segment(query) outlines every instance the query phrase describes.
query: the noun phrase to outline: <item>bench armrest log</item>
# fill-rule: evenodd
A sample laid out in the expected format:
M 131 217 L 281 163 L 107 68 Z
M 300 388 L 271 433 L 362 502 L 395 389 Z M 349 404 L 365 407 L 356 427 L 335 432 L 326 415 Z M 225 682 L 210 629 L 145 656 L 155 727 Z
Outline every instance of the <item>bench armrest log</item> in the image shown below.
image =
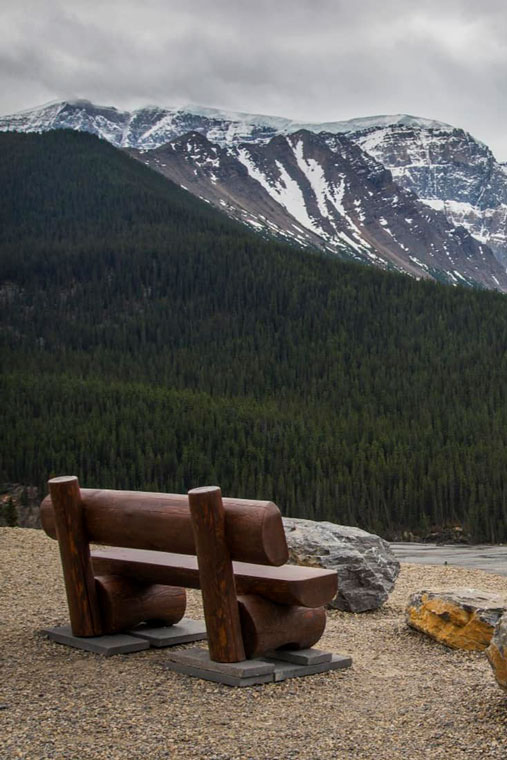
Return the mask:
M 89 542 L 103 545 L 172 552 L 193 555 L 196 551 L 187 495 L 90 489 L 80 489 L 85 533 Z M 275 566 L 282 566 L 288 559 L 288 550 L 280 512 L 272 502 L 224 498 L 225 530 L 227 544 L 231 558 L 252 563 Z M 41 504 L 41 520 L 43 529 L 51 538 L 56 538 L 55 516 L 50 494 Z

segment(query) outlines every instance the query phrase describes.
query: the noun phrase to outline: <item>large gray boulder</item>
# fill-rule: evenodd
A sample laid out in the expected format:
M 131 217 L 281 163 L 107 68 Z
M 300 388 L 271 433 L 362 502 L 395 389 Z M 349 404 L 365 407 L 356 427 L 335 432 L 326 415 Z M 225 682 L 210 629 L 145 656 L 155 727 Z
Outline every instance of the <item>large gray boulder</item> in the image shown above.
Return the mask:
M 353 612 L 362 612 L 377 609 L 385 602 L 394 585 L 400 569 L 400 565 L 387 542 L 378 536 L 355 527 L 343 526 L 328 522 L 316 522 L 309 520 L 290 518 L 283 518 L 291 562 L 295 564 L 322 567 L 336 570 L 338 574 L 338 594 L 330 604 L 332 608 Z

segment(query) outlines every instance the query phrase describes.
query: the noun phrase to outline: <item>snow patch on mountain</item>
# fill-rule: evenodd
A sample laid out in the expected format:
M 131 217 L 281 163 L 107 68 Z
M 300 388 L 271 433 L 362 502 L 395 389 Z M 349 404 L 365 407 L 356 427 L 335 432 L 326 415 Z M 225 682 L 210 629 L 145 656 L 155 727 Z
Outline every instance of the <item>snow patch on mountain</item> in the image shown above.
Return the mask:
M 301 189 L 297 183 L 289 174 L 280 161 L 274 161 L 279 174 L 277 180 L 269 179 L 253 161 L 245 148 L 240 148 L 236 155 L 239 160 L 247 169 L 250 175 L 254 179 L 281 205 L 301 224 L 317 234 L 321 234 L 321 230 L 309 216 Z
M 90 132 L 130 152 L 194 194 L 256 230 L 359 258 L 418 276 L 433 276 L 436 270 L 453 283 L 461 279 L 507 290 L 507 165 L 497 163 L 488 148 L 463 131 L 438 121 L 401 114 L 308 124 L 284 118 L 195 106 L 164 108 L 154 105 L 128 112 L 79 100 L 48 104 L 0 119 L 0 131 L 39 132 L 65 128 Z M 494 262 L 489 248 L 494 251 L 499 262 Z

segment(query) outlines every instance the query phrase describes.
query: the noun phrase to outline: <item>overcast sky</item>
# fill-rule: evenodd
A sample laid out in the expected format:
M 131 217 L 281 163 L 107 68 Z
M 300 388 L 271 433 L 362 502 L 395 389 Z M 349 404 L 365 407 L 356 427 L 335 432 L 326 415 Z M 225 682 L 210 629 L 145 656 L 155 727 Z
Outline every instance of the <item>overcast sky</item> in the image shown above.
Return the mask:
M 0 0 L 0 114 L 7 114 L 50 101 L 80 97 L 104 105 L 131 108 L 148 104 L 179 105 L 189 103 L 282 116 L 305 121 L 330 121 L 377 114 L 407 113 L 436 119 L 462 127 L 489 145 L 500 160 L 507 160 L 507 0 L 363 0 L 78 0 Z

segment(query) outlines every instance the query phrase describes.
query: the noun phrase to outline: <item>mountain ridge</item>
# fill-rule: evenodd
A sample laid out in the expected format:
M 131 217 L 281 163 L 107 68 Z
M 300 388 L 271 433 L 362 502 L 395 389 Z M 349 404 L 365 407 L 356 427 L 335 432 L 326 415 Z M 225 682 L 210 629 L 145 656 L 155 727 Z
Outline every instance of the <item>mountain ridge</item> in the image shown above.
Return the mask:
M 153 106 L 123 112 L 112 106 L 97 106 L 86 100 L 56 102 L 0 119 L 0 130 L 39 131 L 68 128 L 95 134 L 116 146 L 129 150 L 135 157 L 258 232 L 311 247 L 356 258 L 381 267 L 392 267 L 416 277 L 433 277 L 454 284 L 473 284 L 507 292 L 507 175 L 505 166 L 497 162 L 489 149 L 465 131 L 434 120 L 398 114 L 305 125 L 282 117 L 263 116 L 197 106 L 168 108 Z M 206 173 L 205 167 L 172 161 L 173 175 L 156 152 L 165 146 L 183 144 L 185 136 L 200 134 L 216 151 L 217 171 Z M 296 167 L 284 149 L 293 136 L 303 132 L 314 137 L 304 139 L 314 145 L 310 163 L 296 157 Z M 347 185 L 348 202 L 363 212 L 354 214 L 337 201 Z M 375 173 L 384 178 L 379 185 L 374 182 L 366 190 L 364 178 Z M 342 168 L 331 171 L 328 149 L 335 153 Z M 261 164 L 272 162 L 266 175 Z M 351 143 L 359 152 L 353 161 Z M 353 187 L 359 194 L 351 198 Z M 242 163 L 249 176 L 238 166 Z M 282 155 L 274 155 L 276 146 Z
M 0 116 L 0 131 L 3 131 L 5 125 L 15 122 L 18 117 L 32 115 L 32 124 L 29 125 L 34 131 L 65 127 L 59 125 L 58 117 L 66 107 L 101 112 L 109 112 L 116 117 L 116 121 L 125 120 L 125 125 L 144 114 L 162 114 L 162 118 L 174 117 L 178 114 L 188 114 L 192 116 L 203 117 L 214 121 L 243 122 L 288 134 L 304 129 L 314 132 L 326 131 L 336 133 L 344 133 L 398 124 L 431 128 L 451 131 L 455 129 L 452 125 L 428 118 L 402 114 L 359 117 L 346 120 L 315 122 L 291 119 L 284 117 L 230 110 L 197 105 L 161 106 L 152 104 L 129 110 L 118 109 L 114 106 L 97 105 L 86 99 L 57 100 L 11 114 Z M 117 147 L 146 148 L 136 140 L 134 145 L 126 137 L 125 141 L 118 142 Z M 235 131 L 226 134 L 222 139 L 225 144 L 234 143 Z M 159 146 L 150 144 L 150 148 Z M 43 115 L 47 115 L 45 123 Z
M 502 265 L 507 265 L 507 180 L 506 167 L 497 161 L 488 146 L 476 140 L 463 130 L 457 129 L 449 136 L 423 129 L 415 130 L 402 125 L 393 127 L 389 130 L 375 129 L 368 132 L 357 132 L 350 135 L 351 139 L 390 170 L 397 182 L 406 189 L 416 193 L 421 201 L 435 209 L 443 211 L 452 225 L 465 227 L 477 240 L 487 243 Z

